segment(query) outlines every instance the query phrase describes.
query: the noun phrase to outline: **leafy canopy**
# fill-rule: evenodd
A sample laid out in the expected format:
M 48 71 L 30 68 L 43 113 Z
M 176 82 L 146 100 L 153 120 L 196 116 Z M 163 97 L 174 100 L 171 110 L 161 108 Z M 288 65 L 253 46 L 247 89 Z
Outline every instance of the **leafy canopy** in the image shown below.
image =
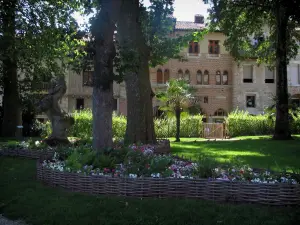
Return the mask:
M 5 17 L 6 15 L 4 5 L 0 6 L 0 68 L 5 57 L 11 57 L 16 54 L 17 65 L 19 72 L 23 74 L 25 78 L 23 84 L 29 84 L 33 81 L 43 80 L 47 80 L 55 75 L 64 75 L 64 70 L 79 54 L 78 47 L 84 43 L 80 40 L 75 38 L 76 33 L 78 28 L 77 23 L 73 17 L 73 13 L 80 10 L 88 1 L 80 0 L 68 0 L 62 1 L 50 0 L 46 1 L 36 0 L 16 0 L 11 10 L 15 13 L 15 21 L 9 21 L 15 26 L 14 33 L 4 35 Z M 10 35 L 9 39 L 14 39 L 14 43 L 15 47 L 9 48 L 11 50 L 4 52 L 3 50 L 8 41 L 7 35 Z M 4 71 L 0 70 L 0 76 L 2 76 Z
M 288 35 L 287 39 L 288 43 L 288 60 L 295 57 L 299 48 L 300 34 L 296 29 L 299 25 L 300 19 L 299 15 L 300 5 L 298 1 L 264 0 L 259 1 L 255 0 L 211 0 L 212 6 L 209 11 L 211 20 L 210 27 L 211 30 L 220 30 L 225 34 L 227 38 L 224 44 L 226 48 L 236 60 L 240 61 L 251 58 L 256 58 L 258 63 L 266 63 L 270 65 L 274 65 L 275 58 L 276 28 L 276 23 L 275 14 L 279 4 L 286 4 L 288 16 L 289 16 L 288 29 Z

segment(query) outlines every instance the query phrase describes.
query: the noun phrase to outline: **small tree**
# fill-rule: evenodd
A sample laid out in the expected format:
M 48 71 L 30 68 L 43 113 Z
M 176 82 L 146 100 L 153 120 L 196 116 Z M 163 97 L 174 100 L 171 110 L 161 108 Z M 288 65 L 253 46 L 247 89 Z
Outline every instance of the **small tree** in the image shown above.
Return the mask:
M 186 80 L 182 79 L 171 79 L 167 84 L 167 89 L 163 92 L 158 93 L 156 97 L 164 104 L 160 107 L 161 110 L 170 112 L 174 112 L 176 117 L 176 142 L 180 142 L 180 118 L 182 110 L 188 108 L 190 100 L 192 100 L 195 90 Z

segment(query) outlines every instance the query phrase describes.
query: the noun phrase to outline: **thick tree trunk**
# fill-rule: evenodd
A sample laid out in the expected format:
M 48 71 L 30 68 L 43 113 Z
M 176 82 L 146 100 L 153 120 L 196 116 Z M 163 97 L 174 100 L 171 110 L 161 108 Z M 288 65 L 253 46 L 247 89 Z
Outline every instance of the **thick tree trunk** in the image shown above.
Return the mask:
M 2 61 L 3 65 L 3 109 L 4 111 L 2 127 L 2 136 L 9 137 L 15 137 L 16 133 L 17 126 L 22 124 L 22 114 L 20 104 L 18 85 L 17 66 L 16 56 L 15 39 L 15 18 L 16 0 L 5 0 L 2 4 L 1 17 L 3 29 L 3 38 L 4 42 L 2 51 L 3 51 L 4 60 Z
M 142 32 L 141 25 L 139 21 L 139 0 L 123 0 L 122 11 L 118 25 L 118 38 L 120 43 L 122 60 L 126 66 L 124 79 L 126 84 L 127 104 L 127 123 L 125 139 L 125 143 L 135 143 L 139 142 L 144 143 L 155 143 L 156 141 L 154 127 L 152 102 L 153 94 L 151 87 L 149 75 L 149 50 Z
M 114 35 L 116 19 L 120 8 L 121 0 L 116 0 L 112 1 L 102 1 L 101 6 L 101 10 L 92 26 L 92 33 L 95 38 L 95 47 L 96 53 L 94 65 L 93 88 L 93 149 L 99 151 L 100 151 L 108 147 L 112 147 L 113 143 L 112 138 L 112 122 L 113 100 L 113 60 L 116 54 L 115 49 L 113 35 Z
M 278 6 L 276 14 L 277 29 L 276 30 L 277 35 L 276 44 L 276 64 L 277 76 L 276 93 L 277 97 L 276 108 L 276 114 L 275 131 L 272 139 L 281 140 L 287 140 L 291 139 L 291 134 L 289 124 L 288 92 L 287 77 L 287 62 L 288 64 L 287 57 L 287 28 L 289 15 L 288 17 L 287 13 L 287 9 L 283 6 Z
M 141 63 L 139 73 L 130 72 L 126 74 L 125 80 L 126 84 L 127 106 L 127 123 L 125 139 L 125 143 L 135 143 L 139 142 L 144 143 L 155 143 L 156 138 L 155 137 L 153 117 L 152 96 L 152 91 L 151 86 L 149 80 L 149 72 L 148 61 Z
M 176 138 L 175 142 L 180 142 L 180 121 L 181 111 L 180 107 L 176 107 L 175 111 L 176 121 Z

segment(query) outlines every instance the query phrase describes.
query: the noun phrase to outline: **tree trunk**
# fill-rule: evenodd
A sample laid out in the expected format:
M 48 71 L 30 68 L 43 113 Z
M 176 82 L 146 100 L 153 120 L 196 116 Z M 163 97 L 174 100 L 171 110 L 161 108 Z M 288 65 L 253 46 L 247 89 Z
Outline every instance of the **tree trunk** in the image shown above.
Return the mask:
M 99 151 L 100 151 L 108 147 L 112 147 L 113 143 L 112 138 L 112 122 L 113 100 L 113 60 L 116 54 L 115 49 L 113 36 L 116 28 L 115 25 L 120 7 L 121 0 L 116 0 L 112 1 L 102 1 L 101 6 L 101 10 L 96 19 L 92 25 L 92 33 L 95 38 L 95 46 L 96 54 L 94 64 L 93 87 L 93 109 L 92 107 L 93 115 L 93 149 Z
M 180 142 L 180 121 L 181 111 L 180 107 L 176 107 L 175 111 L 176 119 L 176 138 L 175 142 Z
M 277 8 L 276 17 L 276 27 L 277 25 L 276 31 L 277 35 L 276 42 L 276 66 L 277 74 L 276 93 L 277 97 L 276 108 L 276 114 L 275 131 L 272 139 L 279 140 L 287 140 L 291 139 L 291 134 L 289 124 L 288 92 L 287 77 L 287 34 L 288 36 L 287 30 L 288 20 L 289 16 L 287 14 L 287 10 L 285 6 L 278 4 Z
M 126 84 L 127 106 L 127 124 L 125 138 L 125 143 L 135 143 L 139 142 L 144 143 L 155 143 L 156 141 L 155 133 L 154 129 L 153 112 L 152 100 L 153 96 L 149 75 L 149 57 L 150 53 L 143 34 L 141 24 L 139 21 L 139 0 L 123 0 L 122 13 L 118 25 L 118 39 L 120 43 L 122 60 L 125 65 L 125 75 L 124 79 Z
M 1 17 L 3 29 L 3 40 L 4 40 L 2 52 L 4 57 L 3 64 L 3 109 L 4 111 L 2 127 L 2 136 L 7 137 L 15 137 L 16 133 L 17 126 L 22 124 L 22 114 L 20 104 L 19 92 L 18 87 L 17 62 L 16 58 L 15 37 L 15 20 L 16 0 L 5 0 L 2 4 Z

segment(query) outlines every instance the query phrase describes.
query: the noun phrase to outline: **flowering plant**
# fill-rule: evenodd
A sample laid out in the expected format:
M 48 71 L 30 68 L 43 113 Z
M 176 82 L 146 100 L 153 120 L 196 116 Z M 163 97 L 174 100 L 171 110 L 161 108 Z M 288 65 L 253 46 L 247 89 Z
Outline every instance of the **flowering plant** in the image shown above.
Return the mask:
M 285 183 L 296 184 L 300 181 L 294 176 L 285 172 L 281 173 L 273 173 L 267 170 L 256 170 L 246 165 L 220 165 L 214 160 L 210 158 L 201 156 L 196 162 L 188 161 L 176 158 L 170 155 L 154 155 L 153 148 L 149 145 L 132 145 L 128 148 L 107 150 L 102 154 L 98 154 L 90 148 L 75 148 L 65 160 L 62 160 L 60 153 L 56 152 L 52 160 L 44 161 L 42 165 L 48 168 L 61 171 L 82 173 L 86 175 L 95 175 L 102 176 L 135 178 L 142 177 L 148 177 L 159 178 L 163 177 L 170 178 L 179 178 L 196 179 L 203 178 L 230 182 L 239 181 L 255 183 Z

